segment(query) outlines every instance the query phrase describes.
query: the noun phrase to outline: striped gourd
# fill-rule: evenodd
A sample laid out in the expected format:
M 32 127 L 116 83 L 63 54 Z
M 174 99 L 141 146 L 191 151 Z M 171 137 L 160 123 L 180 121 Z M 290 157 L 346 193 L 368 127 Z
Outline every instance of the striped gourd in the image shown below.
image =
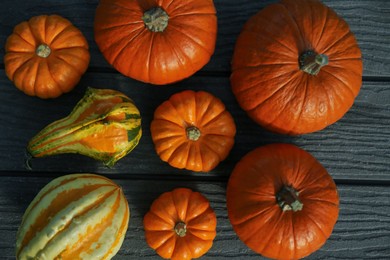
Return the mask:
M 130 214 L 127 201 L 120 187 L 105 177 L 92 174 L 71 174 L 54 179 L 41 190 L 27 208 L 17 234 L 16 249 L 16 258 L 21 260 L 28 259 L 69 259 L 73 260 L 80 259 L 111 259 L 118 251 L 121 246 L 127 230 Z
M 133 150 L 140 140 L 142 133 L 140 113 L 133 101 L 122 93 L 114 90 L 88 88 L 84 96 L 77 104 L 71 113 L 66 117 L 50 124 L 43 129 L 35 136 L 30 141 L 27 148 L 28 152 L 34 157 L 40 157 L 58 154 L 71 153 L 78 153 L 84 155 L 103 161 L 105 165 L 112 166 L 120 159 Z

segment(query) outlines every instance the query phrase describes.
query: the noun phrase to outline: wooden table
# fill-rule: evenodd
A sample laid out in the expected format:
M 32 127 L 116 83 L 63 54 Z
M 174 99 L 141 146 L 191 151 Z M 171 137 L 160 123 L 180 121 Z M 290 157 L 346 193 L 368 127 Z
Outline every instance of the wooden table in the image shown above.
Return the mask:
M 129 202 L 132 215 L 124 243 L 115 259 L 161 259 L 147 245 L 144 239 L 142 220 L 152 201 L 161 193 L 177 187 L 187 187 L 205 194 L 218 216 L 217 236 L 214 245 L 203 259 L 261 259 L 261 257 L 247 248 L 234 233 L 227 217 L 225 194 L 227 180 L 234 166 L 243 155 L 261 145 L 279 142 L 293 143 L 311 153 L 325 166 L 336 182 L 340 195 L 340 215 L 333 233 L 325 245 L 318 251 L 312 254 L 308 259 L 390 259 L 390 0 L 329 0 L 323 1 L 346 19 L 357 38 L 363 54 L 364 62 L 363 86 L 351 110 L 338 122 L 322 131 L 316 133 L 293 137 L 270 133 L 251 121 L 238 106 L 231 91 L 229 82 L 230 64 L 234 43 L 245 21 L 256 12 L 268 4 L 277 1 L 235 0 L 215 0 L 218 16 L 219 31 L 216 50 L 209 64 L 192 77 L 170 86 L 160 87 L 144 84 L 123 76 L 110 67 L 98 50 L 93 37 L 94 12 L 99 0 L 40 0 L 3 0 L 0 12 L 0 57 L 3 61 L 5 40 L 16 24 L 35 15 L 56 13 L 67 18 L 83 32 L 90 44 L 91 58 L 89 69 L 75 89 L 71 92 L 53 100 L 43 100 L 27 96 L 15 88 L 5 75 L 3 64 L 0 73 L 0 134 L 0 258 L 13 259 L 16 232 L 26 207 L 42 187 L 56 177 L 71 173 L 87 172 L 105 175 L 122 186 Z M 140 143 L 132 153 L 118 162 L 114 168 L 108 168 L 90 158 L 76 155 L 64 155 L 32 160 L 32 171 L 26 168 L 26 145 L 30 138 L 49 123 L 67 115 L 82 96 L 87 86 L 117 89 L 134 99 L 143 117 L 143 136 Z M 210 173 L 196 173 L 175 169 L 160 160 L 154 150 L 149 129 L 154 109 L 171 95 L 184 89 L 205 90 L 221 98 L 236 120 L 237 128 L 236 143 L 228 158 Z

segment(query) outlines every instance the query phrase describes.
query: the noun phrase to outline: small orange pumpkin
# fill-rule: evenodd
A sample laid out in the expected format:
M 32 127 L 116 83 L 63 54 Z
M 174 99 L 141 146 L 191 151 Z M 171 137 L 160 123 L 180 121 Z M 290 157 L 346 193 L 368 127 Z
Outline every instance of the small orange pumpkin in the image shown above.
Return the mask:
M 28 21 L 24 21 L 16 26 L 13 32 L 8 38 L 5 45 L 5 54 L 4 59 L 6 75 L 15 85 L 18 89 L 31 96 L 36 96 L 42 98 L 54 98 L 73 89 L 87 69 L 90 59 L 87 41 L 79 29 L 72 25 L 70 21 L 57 15 L 43 15 L 33 17 Z
M 173 260 L 187 260 L 200 257 L 206 253 L 212 247 L 214 239 L 216 235 L 216 227 L 217 223 L 216 216 L 207 199 L 201 194 L 186 188 L 177 188 L 170 192 L 162 193 L 153 203 L 149 211 L 144 218 L 144 227 L 146 240 L 150 247 L 156 250 L 159 255 L 164 258 L 169 258 Z
M 269 5 L 248 20 L 241 32 L 237 40 L 232 61 L 231 86 L 239 104 L 255 122 L 272 131 L 284 134 L 296 135 L 318 131 L 338 121 L 350 108 L 359 92 L 362 81 L 362 65 L 361 52 L 356 40 L 347 23 L 330 8 L 316 0 L 282 0 L 281 2 Z
M 122 0 L 100 0 L 95 16 L 94 29 L 95 41 L 106 60 L 119 72 L 129 77 L 145 82 L 159 85 L 163 85 L 181 80 L 190 76 L 203 67 L 209 60 L 214 51 L 217 33 L 217 22 L 216 11 L 212 0 L 180 0 L 162 1 L 152 0 L 148 1 Z
M 162 103 L 155 111 L 153 120 L 151 124 L 151 135 L 155 146 L 155 150 L 162 160 L 168 162 L 171 166 L 182 169 L 207 172 L 212 170 L 223 160 L 227 157 L 234 144 L 234 139 L 236 132 L 234 120 L 220 99 L 207 92 L 203 91 L 196 92 L 191 90 L 187 90 L 171 95 L 170 99 Z
M 319 249 L 326 241 L 331 234 L 338 217 L 339 207 L 339 198 L 335 183 L 324 167 L 309 153 L 293 145 L 287 144 L 270 144 L 251 151 L 240 160 L 235 167 L 229 179 L 227 189 L 227 207 L 229 220 L 238 236 L 249 248 L 262 255 L 274 259 L 300 259 Z

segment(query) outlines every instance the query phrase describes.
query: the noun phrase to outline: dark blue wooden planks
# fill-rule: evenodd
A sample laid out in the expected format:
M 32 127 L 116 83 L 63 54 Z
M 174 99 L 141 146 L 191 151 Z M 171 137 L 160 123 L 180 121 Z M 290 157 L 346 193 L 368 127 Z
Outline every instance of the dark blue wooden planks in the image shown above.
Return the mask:
M 390 82 L 365 82 L 353 107 L 340 121 L 320 132 L 294 137 L 275 134 L 265 130 L 251 120 L 239 107 L 231 91 L 228 77 L 206 77 L 196 76 L 171 86 L 159 87 L 141 83 L 122 76 L 116 73 L 87 73 L 74 91 L 54 100 L 43 100 L 25 95 L 14 87 L 4 76 L 4 72 L 1 72 L 0 84 L 4 87 L 0 99 L 0 109 L 2 121 L 0 125 L 0 154 L 1 170 L 6 171 L 22 172 L 26 170 L 25 159 L 26 161 L 25 149 L 28 141 L 45 126 L 51 122 L 67 116 L 84 93 L 87 86 L 117 89 L 132 98 L 141 111 L 143 134 L 139 145 L 127 156 L 119 161 L 113 169 L 105 168 L 101 163 L 80 155 L 61 155 L 31 160 L 32 172 L 49 172 L 96 171 L 109 174 L 119 173 L 144 176 L 149 174 L 158 175 L 180 176 L 184 175 L 217 177 L 226 179 L 237 161 L 245 154 L 258 146 L 270 143 L 281 142 L 293 143 L 313 154 L 328 170 L 335 179 L 376 180 L 390 180 L 390 103 Z M 211 172 L 199 174 L 173 168 L 161 161 L 155 152 L 150 135 L 150 124 L 156 107 L 175 93 L 185 89 L 206 90 L 220 98 L 234 117 L 237 127 L 236 143 L 227 159 Z
M 294 137 L 285 136 L 271 133 L 252 122 L 238 106 L 231 92 L 229 83 L 230 63 L 235 41 L 245 21 L 263 7 L 277 0 L 254 1 L 215 0 L 218 14 L 218 31 L 217 48 L 209 63 L 193 77 L 170 86 L 158 87 L 144 84 L 122 76 L 109 66 L 99 51 L 93 39 L 93 19 L 98 0 L 41 1 L 3 0 L 0 12 L 0 59 L 3 59 L 5 41 L 15 25 L 35 15 L 56 13 L 67 18 L 82 30 L 90 44 L 91 62 L 88 72 L 72 92 L 53 100 L 42 100 L 27 96 L 17 90 L 5 76 L 3 61 L 0 64 L 0 259 L 14 259 L 15 236 L 24 210 L 40 189 L 55 176 L 78 172 L 88 172 L 104 174 L 123 186 L 132 211 L 132 216 L 124 244 L 115 259 L 160 259 L 146 244 L 143 233 L 142 220 L 151 203 L 160 193 L 182 186 L 202 192 L 209 199 L 218 216 L 218 233 L 213 247 L 203 259 L 263 259 L 247 248 L 233 232 L 227 217 L 225 195 L 226 182 L 236 162 L 246 153 L 258 146 L 270 143 L 281 142 L 293 143 L 313 154 L 327 169 L 336 181 L 340 194 L 340 216 L 333 233 L 326 245 L 307 259 L 390 259 L 390 63 L 390 0 L 323 0 L 350 24 L 351 29 L 355 34 L 363 53 L 364 73 L 362 89 L 353 107 L 339 122 L 317 133 Z M 98 161 L 79 155 L 63 155 L 31 160 L 32 169 L 27 170 L 25 148 L 29 139 L 47 124 L 67 115 L 82 96 L 87 86 L 117 89 L 132 97 L 141 111 L 144 133 L 140 143 L 133 152 L 118 162 L 114 168 L 106 168 Z M 221 98 L 236 120 L 237 128 L 236 143 L 228 158 L 210 173 L 196 173 L 175 169 L 160 160 L 154 150 L 150 135 L 149 127 L 155 108 L 171 95 L 184 89 L 205 90 Z

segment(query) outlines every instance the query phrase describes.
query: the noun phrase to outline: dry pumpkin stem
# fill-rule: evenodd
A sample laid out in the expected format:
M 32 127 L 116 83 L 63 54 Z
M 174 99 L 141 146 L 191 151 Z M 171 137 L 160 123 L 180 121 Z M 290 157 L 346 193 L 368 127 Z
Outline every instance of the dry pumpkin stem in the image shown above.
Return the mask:
M 277 194 L 276 197 L 278 204 L 283 211 L 286 211 L 293 210 L 294 212 L 302 210 L 303 206 L 303 204 L 300 200 L 298 194 L 299 196 L 299 192 L 294 189 L 293 187 L 285 185 Z
M 163 9 L 159 7 L 155 7 L 155 8 L 150 9 L 145 12 L 142 17 L 143 22 L 144 21 L 145 25 L 150 31 L 155 32 L 163 32 L 166 28 L 168 25 L 169 16 L 168 15 Z
M 183 237 L 185 236 L 187 231 L 186 224 L 183 222 L 180 222 L 176 223 L 176 224 L 174 228 L 175 231 L 178 236 Z
M 189 140 L 196 141 L 200 138 L 201 134 L 200 130 L 195 126 L 189 126 L 191 127 L 187 127 L 186 130 L 187 137 Z
M 46 58 L 51 54 L 51 50 L 49 46 L 45 44 L 40 44 L 36 49 L 36 53 L 39 57 Z
M 27 170 L 32 171 L 32 167 L 31 162 L 33 158 L 33 157 L 26 148 L 25 153 L 25 166 Z
M 311 75 L 317 75 L 322 67 L 326 65 L 328 65 L 329 61 L 328 57 L 324 54 L 318 54 L 315 52 L 311 50 L 309 50 L 300 55 L 299 60 L 300 69 L 305 72 Z

